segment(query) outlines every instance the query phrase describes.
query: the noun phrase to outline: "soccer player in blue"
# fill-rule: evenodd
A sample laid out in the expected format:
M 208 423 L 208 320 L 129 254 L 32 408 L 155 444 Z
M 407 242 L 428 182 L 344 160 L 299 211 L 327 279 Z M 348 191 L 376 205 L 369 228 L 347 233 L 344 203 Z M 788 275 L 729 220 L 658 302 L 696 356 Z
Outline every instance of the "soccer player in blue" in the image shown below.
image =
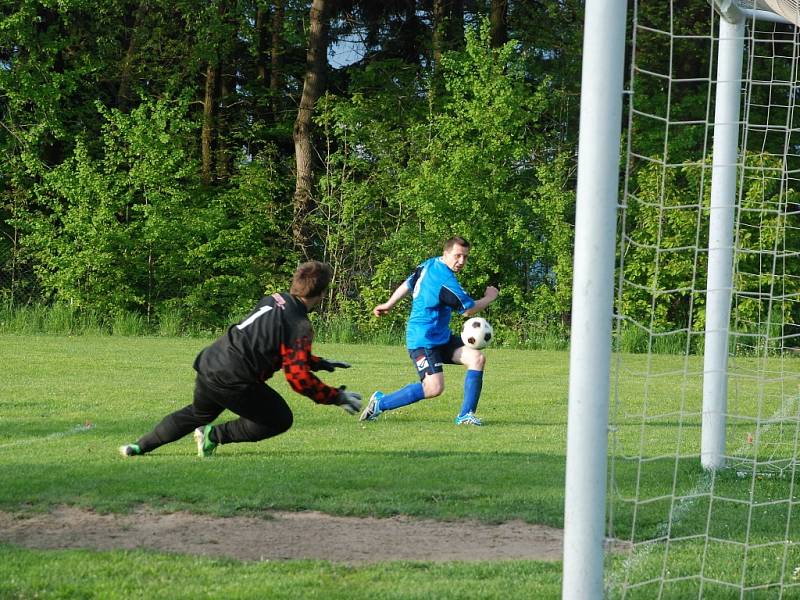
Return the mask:
M 463 290 L 456 276 L 465 266 L 470 250 L 470 243 L 460 237 L 454 237 L 445 242 L 443 255 L 426 260 L 394 291 L 389 300 L 375 307 L 372 312 L 379 317 L 387 313 L 407 294 L 412 293 L 412 307 L 406 330 L 406 345 L 421 382 L 410 384 L 388 395 L 376 390 L 360 417 L 361 421 L 376 419 L 381 413 L 414 403 L 422 399 L 439 396 L 444 390 L 443 364 L 463 364 L 467 369 L 464 384 L 464 396 L 461 409 L 455 420 L 456 424 L 483 425 L 475 414 L 481 391 L 486 357 L 481 351 L 464 346 L 460 336 L 451 334 L 449 325 L 453 309 L 465 316 L 471 316 L 484 309 L 498 297 L 498 289 L 492 286 L 487 287 L 482 298 L 474 300 Z

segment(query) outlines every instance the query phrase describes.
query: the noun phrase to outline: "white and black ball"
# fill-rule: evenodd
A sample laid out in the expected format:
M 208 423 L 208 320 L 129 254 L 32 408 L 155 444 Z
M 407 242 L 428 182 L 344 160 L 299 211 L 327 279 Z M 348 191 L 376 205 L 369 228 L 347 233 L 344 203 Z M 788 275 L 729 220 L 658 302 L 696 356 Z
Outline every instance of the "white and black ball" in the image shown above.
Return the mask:
M 484 318 L 478 317 L 473 317 L 465 321 L 462 328 L 461 339 L 467 347 L 475 349 L 481 349 L 487 346 L 491 341 L 493 334 L 492 326 Z

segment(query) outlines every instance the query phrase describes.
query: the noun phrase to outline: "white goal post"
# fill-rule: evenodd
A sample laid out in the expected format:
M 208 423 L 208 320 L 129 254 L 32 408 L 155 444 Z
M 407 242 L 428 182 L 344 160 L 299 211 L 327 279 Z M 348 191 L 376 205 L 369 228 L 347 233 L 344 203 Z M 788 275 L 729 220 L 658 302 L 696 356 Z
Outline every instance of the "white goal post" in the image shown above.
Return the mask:
M 585 12 L 576 212 L 568 413 L 564 523 L 563 599 L 601 598 L 603 586 L 603 553 L 610 367 L 616 219 L 622 104 L 626 10 L 625 3 L 587 0 Z
M 619 196 L 630 175 L 619 163 L 624 95 L 634 95 L 633 88 L 623 90 L 628 10 L 626 3 L 586 0 L 585 12 L 577 189 L 566 464 L 562 598 L 600 598 L 609 593 L 605 548 L 608 540 L 607 486 L 614 484 L 609 475 L 609 415 L 612 410 L 612 358 L 613 322 L 625 320 L 614 304 L 616 287 L 624 278 L 620 264 L 618 236 L 620 207 L 628 200 Z M 703 247 L 687 248 L 694 253 L 694 270 L 707 268 L 702 290 L 691 289 L 685 294 L 703 296 L 704 310 L 701 320 L 691 314 L 685 333 L 686 355 L 695 350 L 703 364 L 697 378 L 702 388 L 701 406 L 685 408 L 695 398 L 683 399 L 679 412 L 681 448 L 690 446 L 707 474 L 686 493 L 673 481 L 671 495 L 634 501 L 633 521 L 640 506 L 646 508 L 661 502 L 668 505 L 668 522 L 640 545 L 645 555 L 659 544 L 701 548 L 704 557 L 719 547 L 741 549 L 745 558 L 788 542 L 754 541 L 750 533 L 756 507 L 761 507 L 755 487 L 756 458 L 748 498 L 714 496 L 715 475 L 728 465 L 729 364 L 732 339 L 741 332 L 730 329 L 736 300 L 736 248 L 749 234 L 738 229 L 742 210 L 740 196 L 745 185 L 743 139 L 747 132 L 741 113 L 747 86 L 743 79 L 749 27 L 760 21 L 800 27 L 799 0 L 710 0 L 715 24 L 713 73 L 708 80 L 710 113 L 705 117 L 706 132 L 713 132 L 713 149 L 710 153 L 710 182 L 692 207 L 706 236 Z M 680 516 L 707 503 L 709 516 L 715 503 L 747 507 L 747 533 L 732 541 L 709 530 L 677 537 L 675 533 Z M 664 593 L 664 580 L 671 578 L 699 589 L 728 589 L 727 575 L 709 574 L 705 557 L 701 573 L 671 577 L 665 551 L 660 586 L 638 588 L 659 590 L 657 597 Z M 779 409 L 764 417 L 760 406 L 752 428 L 757 432 L 782 427 L 787 418 L 796 426 L 797 415 L 781 400 Z M 740 582 L 732 582 L 732 590 L 758 589 L 743 566 Z M 778 241 L 771 255 L 764 251 L 765 261 L 796 258 L 796 254 L 778 250 Z M 684 357 L 679 378 L 692 379 L 692 359 Z M 658 336 L 677 332 L 655 332 L 644 323 L 650 352 Z M 666 170 L 682 166 L 670 163 L 664 151 L 661 178 L 662 196 Z M 787 433 L 789 455 L 798 448 L 797 430 Z M 763 329 L 772 327 L 777 317 L 769 313 L 756 325 Z M 780 583 L 763 585 L 766 590 L 791 588 L 783 574 Z M 784 186 L 797 175 L 787 176 L 785 159 L 779 185 Z M 785 538 L 789 535 L 793 503 L 789 497 Z M 675 450 L 675 481 L 679 476 L 682 451 Z M 784 549 L 781 574 L 789 569 L 790 552 Z M 693 413 L 698 415 L 699 428 L 684 427 Z M 795 104 L 794 78 L 789 83 L 789 105 Z M 696 156 L 694 166 L 702 172 L 706 156 Z M 794 140 L 784 153 L 800 153 Z M 702 331 L 692 331 L 693 320 L 702 321 Z M 777 270 L 773 263 L 770 287 L 775 285 Z M 696 441 L 687 441 L 685 431 L 698 434 Z M 632 547 L 641 539 L 631 532 Z M 784 506 L 781 499 L 764 506 Z M 786 131 L 797 130 L 790 118 Z M 664 1 L 664 11 L 672 10 L 671 2 Z M 758 381 L 759 390 L 771 384 Z M 749 431 L 746 443 L 755 443 Z M 672 123 L 667 112 L 666 131 Z

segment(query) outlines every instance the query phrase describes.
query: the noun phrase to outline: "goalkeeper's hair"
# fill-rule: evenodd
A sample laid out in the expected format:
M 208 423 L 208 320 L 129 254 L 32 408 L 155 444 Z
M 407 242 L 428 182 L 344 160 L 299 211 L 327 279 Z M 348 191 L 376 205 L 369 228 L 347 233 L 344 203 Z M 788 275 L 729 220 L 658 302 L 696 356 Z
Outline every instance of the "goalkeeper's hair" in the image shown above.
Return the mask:
M 444 247 L 444 252 L 451 250 L 455 245 L 459 245 L 466 248 L 470 248 L 470 243 L 462 237 L 458 236 L 453 236 L 445 242 Z
M 290 292 L 293 295 L 303 298 L 307 298 L 319 296 L 323 294 L 329 285 L 332 278 L 332 269 L 329 264 L 316 261 L 309 261 L 299 265 L 293 276 Z

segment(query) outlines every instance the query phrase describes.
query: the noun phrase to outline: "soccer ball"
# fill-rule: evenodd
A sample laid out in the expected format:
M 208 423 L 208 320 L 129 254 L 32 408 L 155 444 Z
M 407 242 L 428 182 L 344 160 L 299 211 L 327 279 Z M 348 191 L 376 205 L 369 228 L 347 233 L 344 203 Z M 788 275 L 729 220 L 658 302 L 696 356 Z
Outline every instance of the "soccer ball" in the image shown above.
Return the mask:
M 493 328 L 484 318 L 478 317 L 473 317 L 464 322 L 461 334 L 461 338 L 466 346 L 475 349 L 481 349 L 487 346 L 492 338 L 493 332 Z

